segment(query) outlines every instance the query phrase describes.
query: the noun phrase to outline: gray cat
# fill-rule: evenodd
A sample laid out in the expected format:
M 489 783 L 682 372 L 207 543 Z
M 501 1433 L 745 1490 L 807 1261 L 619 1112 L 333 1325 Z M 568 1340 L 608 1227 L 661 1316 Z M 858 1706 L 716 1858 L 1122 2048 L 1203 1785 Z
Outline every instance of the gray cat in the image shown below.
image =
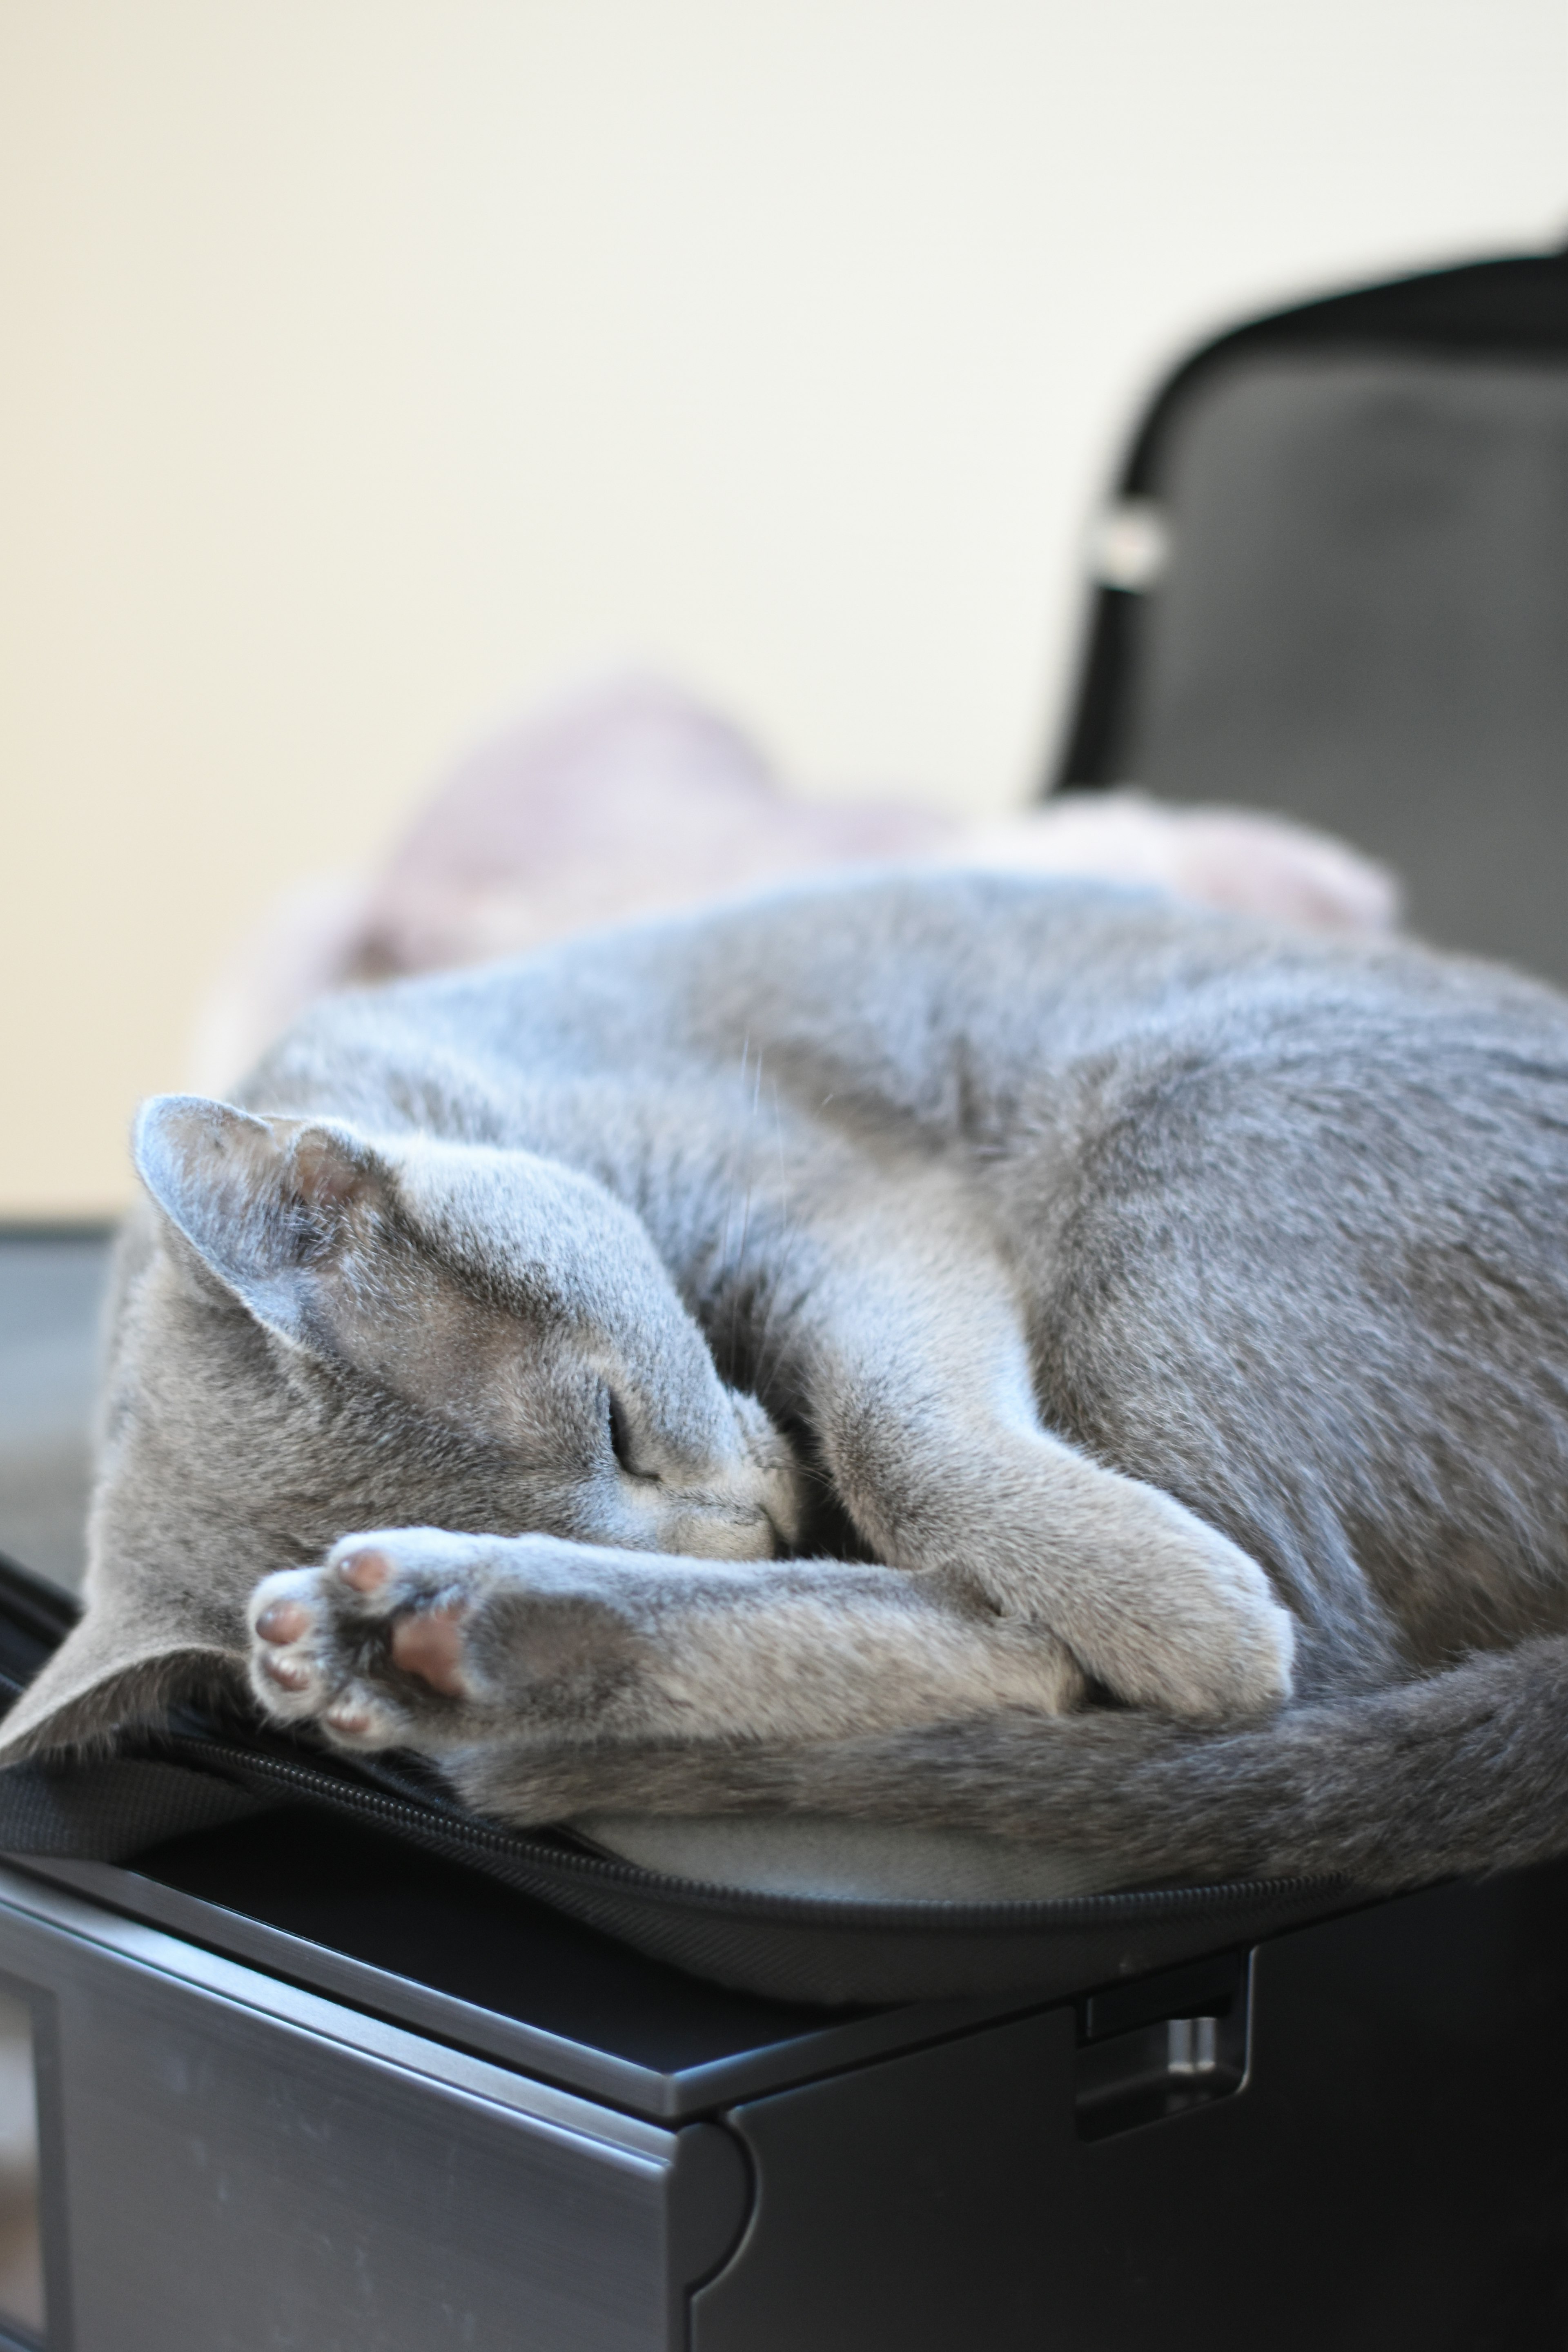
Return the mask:
M 947 1825 L 1113 1859 L 1119 1879 L 1337 1868 L 1380 1885 L 1551 1851 L 1568 1825 L 1568 1003 L 1518 978 L 1408 947 L 1339 946 L 1115 888 L 984 876 L 892 876 L 801 888 L 565 944 L 526 961 L 330 1000 L 292 1030 L 232 1106 L 165 1097 L 142 1113 L 136 1160 L 150 1198 L 123 1243 L 84 1620 L 6 1723 L 5 1756 L 96 1741 L 195 1689 L 244 1676 L 266 1714 L 350 1750 L 421 1750 L 475 1808 L 522 1823 L 595 1811 L 801 1812 Z

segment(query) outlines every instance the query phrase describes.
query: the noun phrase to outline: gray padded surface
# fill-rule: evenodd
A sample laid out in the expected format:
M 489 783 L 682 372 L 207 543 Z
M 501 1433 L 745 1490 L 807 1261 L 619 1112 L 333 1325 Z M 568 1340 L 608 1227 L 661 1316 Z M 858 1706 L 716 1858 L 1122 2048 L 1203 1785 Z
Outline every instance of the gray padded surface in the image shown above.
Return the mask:
M 1047 1901 L 1111 1890 L 1120 1881 L 1110 1864 L 954 1832 L 807 1816 L 763 1816 L 708 1818 L 594 1816 L 573 1825 L 602 1851 L 668 1875 L 767 1894 L 846 1899 L 934 1900 L 965 1903 Z
M 1178 799 L 1231 801 L 1283 811 L 1337 832 L 1394 866 L 1409 884 L 1411 925 L 1436 940 L 1505 958 L 1568 982 L 1568 367 L 1543 362 L 1306 355 L 1243 359 L 1194 396 L 1169 442 L 1159 489 L 1172 523 L 1172 562 L 1146 606 L 1147 658 L 1138 696 L 1130 769 L 1150 790 Z

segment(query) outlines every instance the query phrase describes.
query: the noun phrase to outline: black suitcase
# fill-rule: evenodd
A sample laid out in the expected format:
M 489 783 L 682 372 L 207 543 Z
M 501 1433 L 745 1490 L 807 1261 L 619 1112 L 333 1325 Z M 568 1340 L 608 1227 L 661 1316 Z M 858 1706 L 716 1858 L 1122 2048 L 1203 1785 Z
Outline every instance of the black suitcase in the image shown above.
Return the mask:
M 1267 807 L 1321 824 L 1389 861 L 1408 882 L 1412 927 L 1442 943 L 1503 958 L 1568 983 L 1561 877 L 1568 859 L 1568 252 L 1479 263 L 1342 294 L 1247 323 L 1203 346 L 1174 371 L 1145 412 L 1092 541 L 1093 597 L 1075 708 L 1050 782 L 1063 788 L 1101 787 L 1128 778 L 1168 798 Z
M 167 1738 L 73 1774 L 16 1773 L 1 1796 L 0 2328 L 52 2352 L 256 2352 L 264 2347 L 647 2347 L 1094 2352 L 1408 2345 L 1503 2352 L 1568 2341 L 1568 2165 L 1556 2127 L 1568 1977 L 1568 1864 L 1369 1905 L 1327 1884 L 1184 1891 L 957 1916 L 733 1897 L 468 1822 L 403 1768 L 339 1769 L 240 1725 L 186 1720 Z M 1310 306 L 1221 339 L 1182 369 L 1153 404 L 1098 544 L 1101 583 L 1063 780 L 1083 789 L 1129 775 L 1173 795 L 1273 804 L 1331 824 L 1412 872 L 1421 927 L 1568 975 L 1542 876 L 1558 839 L 1567 567 L 1568 268 L 1552 259 L 1480 265 Z M 0 1665 L 19 1682 L 65 1622 L 58 1595 L 15 1573 L 0 1580 Z

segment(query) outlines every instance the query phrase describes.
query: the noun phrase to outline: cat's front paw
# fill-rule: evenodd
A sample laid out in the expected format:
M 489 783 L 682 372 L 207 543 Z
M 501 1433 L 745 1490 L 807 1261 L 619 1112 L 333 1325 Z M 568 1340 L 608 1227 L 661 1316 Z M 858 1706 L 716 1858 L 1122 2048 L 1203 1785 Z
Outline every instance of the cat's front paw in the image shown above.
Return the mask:
M 628 1627 L 575 1574 L 576 1547 L 545 1537 L 497 1538 L 415 1528 L 344 1537 L 321 1566 L 279 1572 L 258 1585 L 249 1603 L 251 1687 L 268 1714 L 287 1723 L 314 1723 L 336 1743 L 355 1751 L 412 1747 L 435 1755 L 497 1737 L 576 1735 L 592 1730 L 626 1677 Z
M 1110 1606 L 1095 1629 L 1092 1649 L 1077 1643 L 1090 1669 L 1125 1701 L 1194 1721 L 1219 1721 L 1267 1713 L 1291 1696 L 1295 1625 L 1260 1566 L 1229 1539 L 1161 1491 L 1122 1480 L 1115 1511 L 1107 1528 L 1100 1594 Z
M 450 1559 L 401 1560 L 374 1538 L 350 1539 L 335 1547 L 323 1566 L 277 1572 L 258 1585 L 249 1603 L 251 1688 L 269 1715 L 289 1724 L 314 1723 L 344 1746 L 365 1750 L 417 1744 L 420 1729 L 459 1709 L 468 1694 L 462 1666 L 462 1627 L 474 1598 L 459 1562 Z

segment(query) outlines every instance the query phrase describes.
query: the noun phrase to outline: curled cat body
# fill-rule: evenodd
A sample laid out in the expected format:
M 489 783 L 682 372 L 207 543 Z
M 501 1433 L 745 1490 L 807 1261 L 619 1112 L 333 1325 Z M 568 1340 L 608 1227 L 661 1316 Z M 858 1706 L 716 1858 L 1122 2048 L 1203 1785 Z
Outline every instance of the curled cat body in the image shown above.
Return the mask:
M 1333 1869 L 1376 1886 L 1526 1858 L 1568 1843 L 1568 1003 L 1542 985 L 1406 944 L 1333 942 L 1129 889 L 1021 877 L 892 872 L 822 882 L 564 942 L 524 961 L 328 999 L 281 1040 L 232 1104 L 168 1096 L 142 1110 L 135 1153 L 147 1196 L 121 1243 L 84 1620 L 7 1719 L 0 1757 L 90 1744 L 216 1682 L 344 1751 L 418 1750 L 476 1810 L 521 1824 L 597 1812 L 789 1812 L 933 1824 L 1109 1858 L 1120 1881 Z

